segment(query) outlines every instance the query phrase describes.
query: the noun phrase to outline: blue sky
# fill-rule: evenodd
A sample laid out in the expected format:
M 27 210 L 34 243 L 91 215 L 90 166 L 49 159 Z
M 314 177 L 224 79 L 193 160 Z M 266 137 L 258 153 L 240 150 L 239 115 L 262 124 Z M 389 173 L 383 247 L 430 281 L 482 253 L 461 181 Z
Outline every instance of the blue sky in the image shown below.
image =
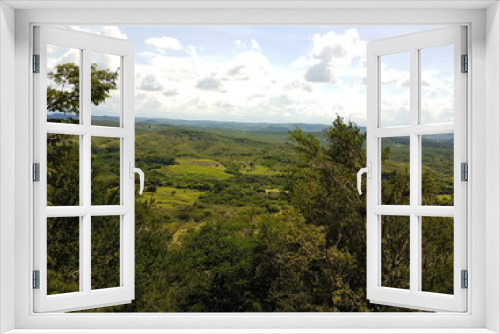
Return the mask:
M 366 125 L 366 44 L 372 40 L 434 28 L 427 26 L 408 27 L 404 26 L 360 26 L 356 27 L 328 26 L 141 26 L 102 27 L 71 27 L 75 29 L 131 40 L 135 46 L 135 103 L 136 115 L 142 117 L 158 117 L 182 119 L 203 119 L 227 121 L 284 123 L 299 122 L 328 124 L 339 114 L 362 125 Z M 442 66 L 447 60 L 442 51 L 434 52 L 433 61 L 426 61 L 427 70 L 422 76 L 427 84 L 426 97 L 429 120 L 448 120 L 452 104 L 452 66 Z M 408 70 L 396 63 L 382 65 L 388 75 L 386 104 L 387 125 L 399 125 L 403 106 L 408 102 L 401 93 L 407 83 Z M 101 114 L 113 114 L 102 107 Z
M 315 34 L 324 34 L 331 31 L 341 34 L 353 27 L 301 26 L 202 26 L 148 27 L 126 26 L 119 29 L 127 35 L 129 40 L 133 41 L 138 53 L 149 49 L 144 41 L 150 37 L 167 36 L 174 37 L 186 44 L 195 46 L 200 54 L 207 55 L 215 55 L 228 58 L 234 49 L 234 44 L 236 40 L 248 41 L 252 39 L 256 40 L 269 58 L 277 65 L 286 66 L 299 57 L 307 53 L 312 45 L 311 37 Z M 366 41 L 393 36 L 397 34 L 410 33 L 426 29 L 430 27 L 402 27 L 355 27 L 362 39 Z M 139 57 L 136 62 L 142 62 Z

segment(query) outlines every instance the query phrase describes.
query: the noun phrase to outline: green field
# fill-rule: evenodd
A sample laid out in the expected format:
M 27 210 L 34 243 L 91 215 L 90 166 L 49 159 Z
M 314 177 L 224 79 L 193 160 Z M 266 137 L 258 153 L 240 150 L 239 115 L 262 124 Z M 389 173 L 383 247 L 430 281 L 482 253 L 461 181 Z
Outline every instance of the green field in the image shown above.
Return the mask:
M 154 196 L 156 203 L 156 207 L 159 209 L 165 209 L 169 210 L 192 206 L 199 198 L 204 192 L 194 190 L 186 189 L 181 189 L 169 187 L 158 187 L 155 192 L 144 192 L 143 195 L 144 198 L 148 198 Z
M 225 173 L 225 167 L 191 165 L 172 165 L 164 168 L 164 172 L 167 178 L 172 175 L 181 176 L 192 176 L 201 179 L 225 180 L 231 178 L 232 175 Z

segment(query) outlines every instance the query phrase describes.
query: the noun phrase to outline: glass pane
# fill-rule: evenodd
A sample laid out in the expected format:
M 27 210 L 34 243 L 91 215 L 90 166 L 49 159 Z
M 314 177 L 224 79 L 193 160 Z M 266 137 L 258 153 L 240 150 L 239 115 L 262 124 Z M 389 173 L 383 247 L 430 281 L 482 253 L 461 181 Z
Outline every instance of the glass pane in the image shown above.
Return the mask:
M 431 48 L 424 49 L 420 50 L 421 64 L 421 124 L 454 122 L 454 45 L 447 45 Z
M 64 217 L 62 218 L 47 218 L 47 295 L 75 292 L 79 292 L 79 271 L 80 253 L 79 249 L 80 217 Z
M 53 45 L 47 45 L 47 113 L 47 121 L 52 122 L 56 122 L 79 123 L 79 119 L 80 103 L 79 99 L 81 50 L 65 47 Z
M 450 217 L 422 217 L 422 291 L 450 294 L 453 294 L 454 274 L 454 219 Z
M 454 134 L 441 134 L 439 135 L 421 135 L 422 147 L 422 205 L 454 206 Z
M 381 115 L 380 114 L 381 123 L 381 127 L 410 126 L 410 52 L 405 52 L 390 55 L 381 56 L 380 87 Z
M 79 198 L 80 194 L 80 164 L 79 141 L 79 136 L 75 135 L 53 134 L 47 134 L 47 206 L 72 206 L 80 204 Z
M 120 198 L 120 138 L 92 137 L 91 143 L 92 157 L 92 187 L 91 192 L 92 198 L 91 205 L 118 205 L 121 203 Z
M 91 106 L 91 124 L 103 126 L 120 126 L 121 103 L 120 102 L 120 75 L 121 57 L 119 56 L 95 52 L 91 52 L 91 97 L 92 101 Z
M 410 281 L 410 217 L 406 216 L 381 216 L 381 223 L 382 253 L 381 260 L 382 270 L 381 285 L 385 287 L 399 288 L 404 289 L 409 289 Z
M 120 287 L 120 230 L 121 220 L 120 216 L 101 216 L 99 217 L 92 217 L 91 224 L 91 232 L 92 244 L 91 249 L 92 253 L 91 257 L 92 273 L 91 285 L 93 290 L 107 288 Z
M 381 203 L 384 205 L 410 205 L 410 152 L 409 137 L 403 137 L 381 138 L 381 168 L 382 198 Z

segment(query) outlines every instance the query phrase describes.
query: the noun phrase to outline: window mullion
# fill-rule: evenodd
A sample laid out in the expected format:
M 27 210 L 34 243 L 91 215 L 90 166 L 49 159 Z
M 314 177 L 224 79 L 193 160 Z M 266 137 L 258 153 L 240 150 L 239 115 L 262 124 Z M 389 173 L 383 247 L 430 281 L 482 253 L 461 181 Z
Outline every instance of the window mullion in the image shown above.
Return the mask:
M 413 47 L 410 51 L 410 126 L 411 130 L 410 137 L 410 205 L 412 213 L 410 215 L 410 291 L 415 294 L 418 290 L 421 268 L 420 264 L 419 221 L 419 217 L 415 214 L 414 210 L 420 203 L 420 163 L 419 159 L 420 145 L 419 135 L 414 132 L 419 123 L 419 50 Z
M 82 137 L 82 159 L 81 161 L 83 190 L 82 199 L 83 204 L 86 209 L 86 213 L 82 220 L 83 220 L 81 247 L 83 262 L 82 260 L 83 271 L 81 275 L 83 282 L 83 291 L 89 293 L 91 290 L 91 217 L 90 213 L 91 201 L 91 134 L 90 130 L 91 122 L 91 78 L 90 49 L 83 49 L 82 74 L 82 92 L 81 96 L 82 114 L 82 123 L 87 131 Z
M 84 264 L 85 262 L 84 256 L 85 248 L 83 244 L 84 236 L 85 236 L 84 229 L 85 223 L 84 219 L 81 215 L 79 218 L 79 270 L 80 274 L 79 281 L 79 291 L 84 291 L 85 288 L 83 275 L 86 269 Z M 79 205 L 82 206 L 85 204 L 84 197 L 85 196 L 84 189 L 85 185 L 84 178 L 85 173 L 84 166 L 84 150 L 82 149 L 84 146 L 84 140 L 82 135 L 79 135 L 79 180 L 80 184 L 79 187 L 80 191 L 79 196 Z M 82 117 L 83 103 L 83 96 L 82 92 L 84 80 L 83 77 L 84 76 L 83 71 L 83 50 L 80 50 L 79 79 L 79 101 L 80 111 L 79 124 L 81 125 L 83 121 Z

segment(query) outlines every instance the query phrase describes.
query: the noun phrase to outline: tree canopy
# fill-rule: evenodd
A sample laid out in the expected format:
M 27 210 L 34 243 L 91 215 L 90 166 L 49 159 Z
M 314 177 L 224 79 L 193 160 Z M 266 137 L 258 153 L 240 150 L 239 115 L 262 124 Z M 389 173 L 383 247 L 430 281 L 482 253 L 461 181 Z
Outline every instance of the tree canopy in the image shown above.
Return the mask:
M 80 68 L 77 64 L 71 63 L 57 64 L 53 70 L 47 74 L 49 81 L 47 89 L 47 112 L 60 112 L 66 114 L 72 114 L 79 115 L 80 111 Z M 96 106 L 102 103 L 111 96 L 110 92 L 117 89 L 119 74 L 119 69 L 113 71 L 106 69 L 98 69 L 97 63 L 91 63 L 91 103 Z

